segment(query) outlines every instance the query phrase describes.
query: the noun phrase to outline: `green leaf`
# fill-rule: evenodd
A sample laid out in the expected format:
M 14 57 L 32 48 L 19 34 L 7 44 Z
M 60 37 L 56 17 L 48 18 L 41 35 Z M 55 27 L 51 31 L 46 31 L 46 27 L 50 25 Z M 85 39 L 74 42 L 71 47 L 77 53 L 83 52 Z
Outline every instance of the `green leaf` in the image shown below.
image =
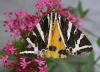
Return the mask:
M 79 66 L 85 64 L 84 62 L 67 62 L 72 66 L 70 67 Z
M 83 14 L 82 5 L 80 0 L 77 7 L 77 10 L 81 16 Z
M 89 9 L 85 10 L 87 11 L 84 11 L 81 17 L 84 18 L 87 14 L 89 11 Z
M 72 69 L 68 62 L 63 59 L 59 58 L 57 59 L 53 59 L 52 57 L 52 60 L 56 62 L 59 66 L 63 68 L 64 72 L 72 72 Z
M 13 68 L 11 72 L 17 72 L 16 69 L 17 68 Z
M 96 63 L 96 64 L 100 69 L 100 65 Z
M 98 37 L 97 44 L 99 47 L 100 49 L 100 37 L 99 39 Z
M 9 68 L 8 67 L 7 72 L 17 72 L 16 69 L 17 68 Z
M 72 14 L 73 14 L 78 17 L 80 17 L 80 15 L 77 9 L 78 8 L 73 8 L 72 10 Z
M 10 55 L 9 59 L 11 60 L 15 60 L 13 61 L 18 60 L 15 58 L 17 57 L 13 55 Z
M 95 37 L 99 37 L 87 29 L 83 27 L 82 28 L 83 30 L 89 34 Z
M 16 60 L 16 57 L 12 55 L 10 55 L 9 58 L 11 60 Z M 1 50 L 0 53 L 0 55 L 5 56 L 6 54 L 4 50 Z
M 19 41 L 17 41 L 13 44 L 16 49 L 17 47 L 17 52 L 21 52 L 20 51 L 23 45 L 23 42 Z
M 0 55 L 1 55 L 5 56 L 6 54 L 4 50 L 2 50 L 0 51 Z
M 95 61 L 95 63 L 100 59 L 100 55 Z
M 84 65 L 80 65 L 79 68 L 80 72 L 94 72 L 94 61 L 95 63 L 94 58 L 94 52 L 92 51 L 89 56 L 82 61 L 82 62 L 86 63 Z
M 48 72 L 54 72 L 55 69 L 57 65 L 57 63 L 50 58 L 48 58 L 47 57 L 46 62 L 48 66 L 49 70 Z

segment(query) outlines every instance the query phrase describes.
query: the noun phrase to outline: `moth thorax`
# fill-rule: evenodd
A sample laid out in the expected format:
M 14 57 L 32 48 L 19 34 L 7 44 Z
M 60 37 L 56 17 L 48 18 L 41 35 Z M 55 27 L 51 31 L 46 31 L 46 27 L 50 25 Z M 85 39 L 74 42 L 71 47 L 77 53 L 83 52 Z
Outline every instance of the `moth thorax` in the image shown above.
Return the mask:
M 52 9 L 52 13 L 55 13 L 56 11 L 56 9 Z

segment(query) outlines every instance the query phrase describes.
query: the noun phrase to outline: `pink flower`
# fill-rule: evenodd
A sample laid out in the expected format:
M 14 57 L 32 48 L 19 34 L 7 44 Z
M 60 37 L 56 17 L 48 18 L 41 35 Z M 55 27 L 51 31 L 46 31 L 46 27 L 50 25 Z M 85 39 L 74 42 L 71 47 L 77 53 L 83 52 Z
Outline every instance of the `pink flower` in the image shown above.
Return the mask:
M 40 66 L 44 65 L 45 63 L 45 61 L 41 60 L 35 59 L 35 63 L 36 61 L 39 65 Z
M 8 56 L 12 54 L 12 56 L 15 52 L 16 48 L 14 48 L 13 44 L 12 46 L 12 41 L 8 41 L 8 44 L 7 42 L 6 46 L 4 50 Z
M 14 13 L 10 12 L 5 12 L 4 14 L 9 16 L 9 17 Z
M 11 35 L 15 37 L 18 36 L 22 33 L 18 30 L 20 29 L 13 29 L 13 34 Z
M 21 11 L 20 10 L 16 10 L 15 13 L 16 16 L 20 16 L 21 15 Z
M 13 25 L 14 17 L 10 16 L 10 20 L 8 20 L 4 21 L 4 26 L 7 27 L 8 26 L 11 30 L 13 27 Z
M 7 47 L 4 49 L 7 54 L 8 55 L 12 54 L 13 55 L 14 54 L 16 49 L 12 46 L 11 47 Z
M 35 26 L 31 21 L 28 26 L 30 33 L 35 27 Z
M 61 10 L 63 5 L 60 0 L 51 0 L 52 2 L 57 4 L 60 9 L 61 7 Z
M 0 61 L 3 61 L 5 64 L 8 60 L 9 55 L 8 57 L 8 55 L 4 56 L 0 56 L 1 60 Z
M 9 43 L 6 44 L 6 46 L 12 46 L 13 42 L 11 40 L 7 42 Z
M 27 25 L 23 23 L 20 25 L 20 29 L 24 31 L 28 30 L 27 29 Z
M 58 11 L 59 14 L 63 16 L 65 16 L 67 12 L 68 11 L 61 9 L 63 10 Z
M 27 12 L 28 11 L 21 11 L 22 16 L 28 17 L 29 16 Z
M 41 72 L 48 72 L 48 70 L 47 65 L 43 68 L 44 67 L 39 67 L 40 71 Z
M 83 18 L 79 18 L 78 20 L 77 18 L 77 22 L 83 22 L 85 20 Z
M 27 62 L 26 63 L 25 58 L 20 58 L 21 62 L 20 63 L 21 66 L 24 70 L 27 66 L 27 65 L 31 63 L 31 61 Z
M 24 11 L 16 10 L 14 14 L 6 13 L 6 15 L 8 15 L 10 19 L 5 21 L 4 22 L 4 26 L 10 29 L 11 30 L 8 30 L 12 32 L 11 36 L 15 36 L 13 37 L 15 38 L 20 35 L 22 35 L 24 36 L 20 36 L 22 37 L 27 35 L 26 34 L 34 29 L 36 25 L 40 20 L 38 16 L 28 14 L 27 11 Z M 24 35 L 23 34 L 24 32 Z M 25 38 L 26 38 L 27 37 L 25 37 Z
M 61 4 L 60 0 L 38 0 L 37 3 L 36 5 L 35 3 L 35 5 L 42 14 L 49 13 L 56 4 L 57 6 L 57 8 L 62 9 L 62 2 Z M 44 8 L 45 10 L 45 6 L 47 6 L 47 10 L 45 12 Z

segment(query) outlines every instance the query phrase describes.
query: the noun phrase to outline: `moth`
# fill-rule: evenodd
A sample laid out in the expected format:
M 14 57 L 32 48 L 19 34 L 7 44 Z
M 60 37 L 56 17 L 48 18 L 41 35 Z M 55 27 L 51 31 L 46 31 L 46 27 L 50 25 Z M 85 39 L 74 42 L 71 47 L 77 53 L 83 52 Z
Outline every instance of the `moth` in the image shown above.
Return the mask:
M 79 30 L 78 30 L 76 26 L 75 26 L 63 16 L 62 16 L 55 11 L 57 10 L 52 10 L 52 12 L 43 17 L 40 22 L 36 25 L 35 29 L 31 32 L 29 36 L 26 40 L 20 53 L 23 57 L 34 58 L 40 57 L 42 56 L 46 56 L 48 59 L 48 57 L 59 58 L 65 58 L 69 55 L 67 54 L 77 55 L 81 54 L 83 52 L 88 52 L 92 51 L 93 48 L 90 42 L 84 34 Z

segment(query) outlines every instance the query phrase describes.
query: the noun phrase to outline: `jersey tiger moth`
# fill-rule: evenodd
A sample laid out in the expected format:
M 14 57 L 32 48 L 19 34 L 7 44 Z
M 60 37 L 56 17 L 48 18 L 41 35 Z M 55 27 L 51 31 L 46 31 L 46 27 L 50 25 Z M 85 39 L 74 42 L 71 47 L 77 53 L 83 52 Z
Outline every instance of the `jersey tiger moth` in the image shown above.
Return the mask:
M 57 58 L 65 58 L 69 55 L 67 54 L 77 55 L 81 54 L 83 52 L 88 52 L 92 51 L 93 48 L 90 42 L 84 34 L 73 25 L 70 21 L 66 20 L 66 18 L 57 13 L 54 9 L 50 14 L 48 14 L 42 18 L 40 22 L 36 25 L 35 29 L 34 29 L 26 40 L 24 45 L 20 53 L 23 57 L 34 58 L 40 57 L 43 56 Z

